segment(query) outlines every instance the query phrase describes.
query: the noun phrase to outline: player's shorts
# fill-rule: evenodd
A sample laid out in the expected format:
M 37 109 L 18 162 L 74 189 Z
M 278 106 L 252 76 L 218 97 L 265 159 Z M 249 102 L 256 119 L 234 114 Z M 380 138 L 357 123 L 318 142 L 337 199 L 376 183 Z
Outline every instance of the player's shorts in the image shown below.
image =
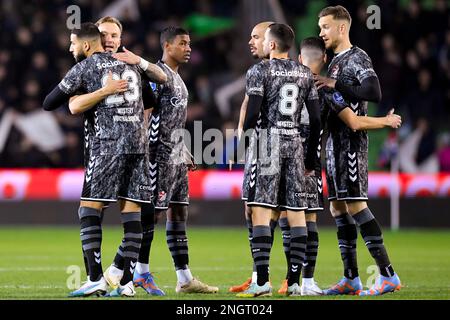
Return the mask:
M 338 152 L 335 150 L 326 150 L 326 175 L 329 195 L 328 200 L 344 200 L 348 201 L 357 200 L 368 200 L 368 153 L 359 151 L 348 151 Z
M 150 180 L 155 202 L 155 209 L 164 210 L 168 209 L 170 204 L 189 205 L 188 171 L 186 164 L 173 164 L 155 161 L 150 163 Z
M 298 137 L 298 144 L 290 142 L 288 145 L 281 144 L 282 149 L 277 155 L 276 159 L 271 159 L 271 161 L 264 161 L 260 159 L 255 160 L 249 167 L 250 173 L 249 187 L 247 205 L 252 206 L 259 206 L 283 210 L 302 211 L 307 209 L 304 169 L 303 151 L 301 145 L 300 137 Z M 293 147 L 297 144 L 297 148 Z
M 124 155 L 105 155 L 91 156 L 85 168 L 84 182 L 82 191 L 81 200 L 86 201 L 100 201 L 106 203 L 115 202 L 119 199 L 123 199 L 141 203 L 152 203 L 152 195 L 150 183 L 149 158 L 148 154 L 126 154 Z
M 305 177 L 305 183 L 307 202 L 308 208 L 305 213 L 314 212 L 323 211 L 324 204 L 323 191 L 322 173 L 320 160 L 319 160 L 315 169 L 315 176 L 309 177 Z M 309 125 L 300 125 L 300 134 L 302 138 L 302 142 L 304 153 L 304 158 L 306 158 L 307 148 L 307 142 L 310 134 Z M 321 146 L 319 143 L 318 150 L 318 157 L 320 157 Z

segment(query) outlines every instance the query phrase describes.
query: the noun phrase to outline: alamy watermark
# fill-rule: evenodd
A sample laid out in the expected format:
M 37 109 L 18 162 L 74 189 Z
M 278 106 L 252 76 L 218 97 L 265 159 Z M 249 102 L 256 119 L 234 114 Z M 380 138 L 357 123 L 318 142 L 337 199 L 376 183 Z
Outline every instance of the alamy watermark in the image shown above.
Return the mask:
M 77 265 L 71 265 L 66 268 L 66 273 L 70 275 L 66 278 L 66 285 L 69 290 L 75 290 L 81 287 L 81 268 Z
M 377 29 L 377 30 L 381 29 L 381 10 L 379 6 L 377 5 L 371 5 L 367 7 L 366 13 L 369 15 L 366 21 L 366 25 L 369 30 L 372 30 Z
M 75 5 L 71 5 L 67 7 L 66 12 L 69 15 L 66 21 L 66 27 L 70 30 L 76 29 L 80 29 L 81 25 L 81 10 L 79 6 Z

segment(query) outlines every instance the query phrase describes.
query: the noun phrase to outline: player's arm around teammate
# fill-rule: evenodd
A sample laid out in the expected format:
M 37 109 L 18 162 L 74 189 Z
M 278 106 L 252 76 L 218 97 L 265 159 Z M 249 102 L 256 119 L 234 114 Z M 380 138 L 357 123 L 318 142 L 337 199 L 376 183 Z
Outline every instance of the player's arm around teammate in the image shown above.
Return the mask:
M 360 293 L 360 295 L 377 295 L 396 290 L 400 288 L 400 280 L 394 271 L 384 245 L 381 228 L 367 205 L 368 181 L 368 151 L 367 132 L 353 132 L 356 128 L 362 130 L 387 126 L 399 127 L 402 119 L 390 112 L 385 119 L 376 119 L 367 117 L 367 101 L 379 102 L 382 98 L 378 79 L 367 53 L 350 43 L 349 33 L 352 20 L 347 10 L 341 6 L 324 8 L 319 14 L 320 37 L 325 41 L 326 48 L 334 51 L 335 55 L 328 68 L 328 78 L 316 77 L 316 84 L 321 88 L 338 90 L 327 95 L 333 112 L 327 123 L 334 128 L 330 130 L 330 148 L 327 148 L 327 177 L 329 188 L 330 210 L 337 224 L 339 245 L 344 266 L 344 276 L 337 284 L 326 290 L 326 294 L 339 294 Z M 374 259 L 380 271 L 375 284 L 370 290 L 362 291 L 362 284 L 358 273 L 356 247 L 357 233 L 356 225 L 358 225 L 362 236 L 370 253 Z

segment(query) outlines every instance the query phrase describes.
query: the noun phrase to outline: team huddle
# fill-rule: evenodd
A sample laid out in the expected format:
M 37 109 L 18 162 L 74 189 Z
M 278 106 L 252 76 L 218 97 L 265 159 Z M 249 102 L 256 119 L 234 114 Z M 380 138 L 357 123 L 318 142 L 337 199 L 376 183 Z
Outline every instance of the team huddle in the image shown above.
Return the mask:
M 243 284 L 229 289 L 240 297 L 272 296 L 269 268 L 270 253 L 276 225 L 280 225 L 287 265 L 286 278 L 278 292 L 289 296 L 354 294 L 363 295 L 378 295 L 401 289 L 400 281 L 391 264 L 384 245 L 381 229 L 367 205 L 368 175 L 368 139 L 366 130 L 386 127 L 399 128 L 402 119 L 391 111 L 386 117 L 367 117 L 367 101 L 379 101 L 381 97 L 379 82 L 370 59 L 364 51 L 349 42 L 351 18 L 345 7 L 337 6 L 324 8 L 319 15 L 320 36 L 302 40 L 298 61 L 289 58 L 289 52 L 296 37 L 290 26 L 280 23 L 264 22 L 254 26 L 249 44 L 253 56 L 261 61 L 248 70 L 246 78 L 246 95 L 241 108 L 238 154 L 234 161 L 245 158 L 243 197 L 253 264 L 253 276 Z M 155 282 L 149 267 L 149 259 L 155 226 L 161 215 L 166 214 L 166 241 L 172 256 L 177 277 L 176 293 L 218 293 L 218 287 L 207 285 L 193 276 L 189 268 L 188 239 L 186 233 L 189 200 L 187 170 L 195 170 L 195 164 L 181 137 L 174 139 L 171 133 L 185 127 L 188 99 L 188 91 L 178 72 L 179 67 L 189 61 L 191 51 L 189 33 L 182 28 L 168 27 L 161 32 L 160 41 L 164 55 L 158 63 L 153 64 L 125 49 L 118 53 L 122 26 L 116 18 L 105 17 L 94 23 L 83 23 L 79 29 L 72 29 L 70 50 L 77 63 L 45 99 L 43 109 L 51 111 L 68 102 L 70 111 L 84 116 L 85 175 L 79 210 L 82 248 L 88 280 L 78 289 L 69 294 L 73 297 L 97 295 L 118 296 L 135 296 L 135 287 L 141 287 L 150 295 L 166 295 Z M 344 277 L 329 289 L 321 290 L 313 279 L 319 244 L 316 214 L 323 210 L 321 154 L 321 139 L 327 131 L 326 154 L 326 173 L 331 212 L 336 222 L 339 247 L 344 267 Z M 124 235 L 113 262 L 104 272 L 101 261 L 102 219 L 108 204 L 119 201 Z M 364 290 L 358 272 L 356 253 L 357 229 L 357 225 L 367 247 L 379 268 L 380 274 L 372 288 Z M 328 67 L 327 77 L 319 76 L 327 60 L 326 49 L 332 50 L 335 55 Z

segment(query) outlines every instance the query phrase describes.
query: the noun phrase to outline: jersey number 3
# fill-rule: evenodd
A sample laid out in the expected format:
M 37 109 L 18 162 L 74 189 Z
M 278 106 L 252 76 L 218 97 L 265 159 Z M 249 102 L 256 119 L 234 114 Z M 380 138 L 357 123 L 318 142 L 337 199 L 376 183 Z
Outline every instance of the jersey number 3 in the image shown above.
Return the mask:
M 299 92 L 299 89 L 297 85 L 292 83 L 287 83 L 281 87 L 280 92 L 281 99 L 279 105 L 279 109 L 280 113 L 284 115 L 291 116 L 297 111 L 297 100 Z
M 114 72 L 112 75 L 113 80 L 118 80 L 122 79 L 124 80 L 128 80 L 128 90 L 122 94 L 117 94 L 108 96 L 105 101 L 106 105 L 112 105 L 121 104 L 125 103 L 125 100 L 130 103 L 138 100 L 140 95 L 138 83 L 138 78 L 135 72 L 131 70 L 126 70 L 120 75 Z M 105 74 L 102 78 L 102 86 L 105 86 L 108 78 L 108 74 Z

